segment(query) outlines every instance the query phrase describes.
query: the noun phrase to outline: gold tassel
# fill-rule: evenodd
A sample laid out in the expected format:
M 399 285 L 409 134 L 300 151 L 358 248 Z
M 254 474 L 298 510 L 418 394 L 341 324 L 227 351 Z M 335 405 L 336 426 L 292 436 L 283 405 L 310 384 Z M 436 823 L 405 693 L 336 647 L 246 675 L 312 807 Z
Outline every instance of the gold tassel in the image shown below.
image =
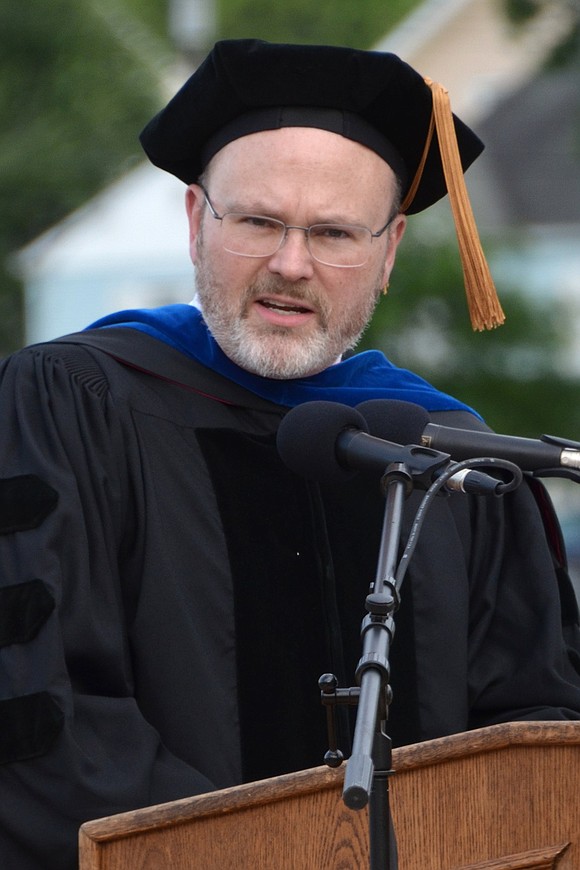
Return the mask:
M 435 127 L 437 132 L 443 169 L 455 224 L 463 270 L 467 301 L 473 330 L 492 329 L 502 324 L 505 319 L 491 274 L 482 249 L 465 182 L 448 93 L 443 86 L 426 78 L 426 83 L 431 89 L 433 97 L 433 114 L 422 159 L 412 185 L 402 207 L 403 212 L 410 204 L 420 181 Z

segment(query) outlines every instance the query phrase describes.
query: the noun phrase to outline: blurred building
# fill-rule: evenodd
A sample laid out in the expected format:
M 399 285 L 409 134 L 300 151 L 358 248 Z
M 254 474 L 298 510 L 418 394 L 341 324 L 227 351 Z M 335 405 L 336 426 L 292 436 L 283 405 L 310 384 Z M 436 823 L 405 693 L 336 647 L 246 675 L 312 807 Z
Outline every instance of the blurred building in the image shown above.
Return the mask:
M 139 307 L 152 307 L 178 301 L 189 301 L 194 293 L 193 269 L 188 253 L 188 232 L 183 184 L 172 176 L 160 171 L 148 163 L 144 163 L 36 240 L 20 253 L 19 262 L 25 277 L 25 318 L 27 344 L 78 330 L 111 311 Z
M 486 150 L 466 175 L 479 230 L 490 244 L 488 258 L 500 295 L 505 285 L 521 287 L 546 299 L 557 298 L 566 300 L 572 339 L 561 351 L 561 364 L 568 374 L 580 375 L 580 67 L 548 72 L 544 68 L 551 53 L 573 28 L 574 4 L 550 3 L 525 27 L 516 27 L 506 19 L 503 0 L 426 0 L 398 28 L 383 39 L 378 48 L 397 52 L 419 70 L 448 88 L 455 112 L 475 129 L 486 144 Z M 580 490 L 570 482 L 552 480 L 546 481 L 562 523 L 573 582 L 580 599 Z M 413 220 L 425 220 L 427 229 L 448 218 L 447 204 L 439 204 Z
M 466 175 L 479 231 L 490 243 L 490 265 L 501 296 L 503 286 L 517 286 L 547 298 L 558 296 L 569 301 L 570 324 L 576 326 L 571 344 L 562 350 L 562 364 L 580 375 L 580 67 L 548 72 L 544 68 L 552 52 L 569 34 L 579 13 L 570 3 L 549 3 L 524 26 L 515 26 L 506 17 L 504 0 L 426 0 L 394 31 L 386 36 L 377 47 L 398 53 L 423 74 L 445 85 L 450 94 L 453 110 L 479 133 L 487 148 Z M 436 206 L 417 218 L 435 224 L 448 209 L 446 204 Z

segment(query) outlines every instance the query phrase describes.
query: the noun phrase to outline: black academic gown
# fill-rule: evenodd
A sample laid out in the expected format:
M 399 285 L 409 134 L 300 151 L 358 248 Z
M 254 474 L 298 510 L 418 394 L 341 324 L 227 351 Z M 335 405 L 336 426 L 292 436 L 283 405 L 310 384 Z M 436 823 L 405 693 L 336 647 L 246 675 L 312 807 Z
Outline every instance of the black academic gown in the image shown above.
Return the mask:
M 275 450 L 275 431 L 286 409 L 259 398 L 141 332 L 116 327 L 25 350 L 6 361 L 1 370 L 0 505 L 0 865 L 11 870 L 68 870 L 76 865 L 77 827 L 86 820 L 320 764 L 326 747 L 325 715 L 319 701 L 318 676 L 330 670 L 343 685 L 354 685 L 365 596 L 374 578 L 385 502 L 375 481 L 358 478 L 338 486 L 321 486 L 285 470 Z M 388 728 L 396 746 L 512 719 L 580 719 L 576 601 L 547 540 L 538 503 L 545 497 L 526 485 L 503 499 L 454 495 L 435 499 L 404 582 L 391 659 L 394 696 Z M 480 426 L 472 415 L 448 412 L 431 418 L 449 425 Z M 405 537 L 423 493 L 416 491 L 405 503 Z M 344 715 L 339 737 L 347 754 L 351 725 Z

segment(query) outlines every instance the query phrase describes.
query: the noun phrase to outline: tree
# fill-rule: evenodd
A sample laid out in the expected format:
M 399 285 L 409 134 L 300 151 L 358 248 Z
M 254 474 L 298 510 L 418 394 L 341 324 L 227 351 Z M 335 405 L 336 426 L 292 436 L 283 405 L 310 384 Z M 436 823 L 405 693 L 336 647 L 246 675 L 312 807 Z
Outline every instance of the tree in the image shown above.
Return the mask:
M 155 32 L 140 21 L 161 26 L 157 16 L 161 5 L 155 0 L 140 3 L 140 19 L 131 19 L 130 4 L 137 6 L 136 0 L 126 0 L 126 6 L 118 7 L 110 0 L 31 0 L 21 3 L 0 5 L 0 32 L 3 36 L 0 63 L 0 198 L 4 205 L 0 218 L 0 356 L 19 346 L 22 340 L 22 320 L 19 283 L 6 264 L 10 254 L 87 200 L 141 157 L 136 134 L 158 107 L 160 84 L 159 61 L 170 56 L 162 31 Z
M 361 348 L 379 347 L 396 365 L 416 371 L 446 392 L 453 394 L 477 409 L 497 431 L 537 437 L 546 431 L 574 439 L 580 430 L 580 406 L 576 400 L 579 380 L 562 376 L 561 348 L 570 342 L 569 323 L 563 303 L 530 298 L 518 287 L 502 285 L 499 289 L 507 322 L 496 330 L 478 333 L 471 329 L 464 296 L 463 279 L 457 246 L 451 231 L 435 232 L 433 224 L 441 225 L 440 210 L 436 221 L 433 215 L 421 215 L 410 218 L 408 230 L 399 251 L 387 298 L 381 300 L 372 323 L 361 342 Z M 485 244 L 488 256 L 493 257 L 493 245 Z
M 220 36 L 226 38 L 259 38 L 281 42 L 338 44 L 361 48 L 369 48 L 414 7 L 418 5 L 417 0 L 361 0 L 319 0 L 318 4 L 307 0 L 293 0 L 289 3 L 274 4 L 269 0 L 218 0 Z
M 570 19 L 570 26 L 566 34 L 552 52 L 546 64 L 546 68 L 557 68 L 571 65 L 580 66 L 580 4 L 575 0 L 504 0 L 504 7 L 507 18 L 516 26 L 524 24 L 543 11 L 552 9 L 556 11 L 560 8 L 568 12 Z

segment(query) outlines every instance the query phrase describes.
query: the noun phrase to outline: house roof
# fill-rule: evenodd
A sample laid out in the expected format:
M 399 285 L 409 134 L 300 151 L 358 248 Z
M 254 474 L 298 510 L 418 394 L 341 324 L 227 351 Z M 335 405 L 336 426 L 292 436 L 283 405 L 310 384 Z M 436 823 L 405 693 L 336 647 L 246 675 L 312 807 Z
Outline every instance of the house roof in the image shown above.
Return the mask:
M 479 121 L 484 119 L 502 99 L 517 90 L 539 73 L 548 55 L 570 31 L 573 21 L 573 11 L 565 4 L 547 4 L 529 20 L 516 27 L 509 21 L 502 2 L 495 0 L 425 0 L 377 44 L 377 49 L 397 53 L 424 75 L 443 84 L 448 89 L 454 111 L 477 130 Z
M 488 177 L 488 183 L 494 186 L 496 195 L 501 201 L 504 220 L 509 223 L 554 224 L 580 223 L 580 68 L 542 73 L 502 100 L 478 127 L 478 133 L 490 144 L 482 159 Z

